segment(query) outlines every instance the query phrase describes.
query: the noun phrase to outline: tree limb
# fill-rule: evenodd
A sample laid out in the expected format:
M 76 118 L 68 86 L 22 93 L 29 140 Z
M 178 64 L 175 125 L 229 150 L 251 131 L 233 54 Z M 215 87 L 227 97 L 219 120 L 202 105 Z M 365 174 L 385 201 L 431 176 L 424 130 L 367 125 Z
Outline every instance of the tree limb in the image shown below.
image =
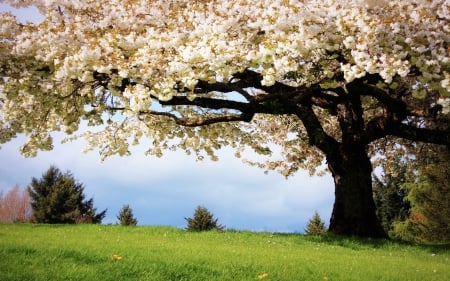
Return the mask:
M 319 120 L 311 107 L 312 106 L 298 105 L 299 109 L 297 115 L 300 119 L 305 127 L 309 138 L 309 143 L 317 147 L 327 155 L 337 150 L 338 142 L 332 137 L 325 132 Z
M 219 99 L 212 98 L 198 97 L 194 99 L 189 99 L 185 96 L 173 96 L 171 100 L 165 101 L 159 101 L 160 105 L 165 105 L 176 106 L 174 105 L 198 106 L 204 108 L 219 110 L 220 109 L 232 109 L 237 110 L 243 112 L 251 112 L 250 108 L 249 103 L 240 102 L 238 101 Z
M 174 114 L 167 112 L 163 112 L 148 110 L 146 111 L 140 111 L 139 114 L 142 115 L 148 115 L 163 116 L 168 117 L 175 121 L 176 124 L 187 127 L 194 127 L 199 126 L 210 125 L 215 123 L 226 122 L 241 121 L 246 122 L 250 122 L 254 115 L 252 114 L 244 113 L 232 115 L 228 115 L 220 116 L 205 118 L 187 118 L 179 117 Z
M 409 125 L 401 123 L 391 132 L 391 135 L 402 138 L 414 141 L 424 142 L 450 146 L 450 130 L 429 129 L 425 128 L 419 128 L 415 126 Z

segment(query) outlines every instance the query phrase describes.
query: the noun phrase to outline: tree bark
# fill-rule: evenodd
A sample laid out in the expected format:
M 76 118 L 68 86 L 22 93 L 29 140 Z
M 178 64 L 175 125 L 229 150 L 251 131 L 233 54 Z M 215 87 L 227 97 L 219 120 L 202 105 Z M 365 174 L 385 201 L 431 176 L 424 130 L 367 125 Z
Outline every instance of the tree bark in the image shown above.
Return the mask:
M 348 146 L 340 144 L 337 152 L 331 155 L 327 155 L 328 166 L 332 173 L 335 185 L 335 201 L 331 218 L 330 223 L 329 231 L 335 234 L 343 235 L 378 238 L 388 238 L 382 227 L 376 215 L 376 211 L 372 191 L 372 180 L 371 176 L 372 170 L 372 166 L 365 147 L 356 145 Z

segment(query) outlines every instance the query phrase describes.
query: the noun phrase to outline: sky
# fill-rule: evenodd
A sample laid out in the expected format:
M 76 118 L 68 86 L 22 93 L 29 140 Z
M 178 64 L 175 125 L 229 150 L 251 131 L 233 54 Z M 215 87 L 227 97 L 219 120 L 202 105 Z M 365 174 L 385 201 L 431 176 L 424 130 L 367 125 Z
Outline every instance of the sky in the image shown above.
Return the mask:
M 52 151 L 39 153 L 36 158 L 23 158 L 18 150 L 25 140 L 25 136 L 20 136 L 12 141 L 0 146 L 0 190 L 6 192 L 17 184 L 22 188 L 27 187 L 33 177 L 38 178 L 53 164 L 63 171 L 70 171 L 76 180 L 84 184 L 86 198 L 93 198 L 95 207 L 100 211 L 107 208 L 107 214 L 102 223 L 117 223 L 117 214 L 124 204 L 129 204 L 140 225 L 167 225 L 182 228 L 186 227 L 185 217 L 191 217 L 196 207 L 202 205 L 212 212 L 227 229 L 279 232 L 303 232 L 309 220 L 316 210 L 323 220 L 328 224 L 334 200 L 334 185 L 330 175 L 319 177 L 310 177 L 306 171 L 302 171 L 287 179 L 273 171 L 266 175 L 263 170 L 243 164 L 241 159 L 234 158 L 234 152 L 227 147 L 219 152 L 219 161 L 215 162 L 208 160 L 197 162 L 194 157 L 185 155 L 183 151 L 168 152 L 161 158 L 143 155 L 147 147 L 137 146 L 128 157 L 111 157 L 101 163 L 98 152 L 82 153 L 85 143 L 81 140 L 59 145 L 62 135 L 58 134 L 55 137 L 55 146 Z M 0 11 L 12 11 L 22 22 L 39 20 L 39 16 L 34 9 L 13 9 L 0 3 Z

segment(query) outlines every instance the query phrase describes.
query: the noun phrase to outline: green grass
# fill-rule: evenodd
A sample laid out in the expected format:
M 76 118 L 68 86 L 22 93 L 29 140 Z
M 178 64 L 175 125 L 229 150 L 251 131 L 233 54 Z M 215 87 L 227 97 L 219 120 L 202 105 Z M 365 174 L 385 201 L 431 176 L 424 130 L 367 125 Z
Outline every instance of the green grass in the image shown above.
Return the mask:
M 259 280 L 258 275 L 265 273 L 269 275 L 262 280 L 306 280 L 310 281 L 335 280 L 372 280 L 377 281 L 390 280 L 428 280 L 450 280 L 450 249 L 445 246 L 415 246 L 388 241 L 353 239 L 328 236 L 320 237 L 308 237 L 300 235 L 227 231 L 223 232 L 190 233 L 179 229 L 168 227 L 130 227 L 95 225 L 52 225 L 6 224 L 0 226 L 0 281 L 17 280 L 117 280 Z M 120 255 L 122 259 L 118 261 L 112 260 L 112 255 Z

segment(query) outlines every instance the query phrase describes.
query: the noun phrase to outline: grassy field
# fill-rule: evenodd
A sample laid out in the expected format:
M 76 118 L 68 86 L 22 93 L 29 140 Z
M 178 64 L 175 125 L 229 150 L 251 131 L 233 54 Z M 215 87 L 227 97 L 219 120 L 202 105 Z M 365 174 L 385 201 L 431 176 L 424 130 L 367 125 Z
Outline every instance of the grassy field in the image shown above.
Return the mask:
M 356 280 L 372 280 L 376 281 L 389 280 L 428 280 L 450 280 L 450 251 L 448 247 L 416 246 L 401 244 L 395 242 L 339 238 L 329 236 L 321 237 L 307 237 L 300 235 L 226 231 L 222 232 L 190 233 L 179 229 L 167 227 L 130 227 L 95 225 L 54 225 L 6 224 L 0 226 L 0 281 L 17 280 L 112 280 L 116 281 L 127 280 L 301 280 L 315 281 Z

